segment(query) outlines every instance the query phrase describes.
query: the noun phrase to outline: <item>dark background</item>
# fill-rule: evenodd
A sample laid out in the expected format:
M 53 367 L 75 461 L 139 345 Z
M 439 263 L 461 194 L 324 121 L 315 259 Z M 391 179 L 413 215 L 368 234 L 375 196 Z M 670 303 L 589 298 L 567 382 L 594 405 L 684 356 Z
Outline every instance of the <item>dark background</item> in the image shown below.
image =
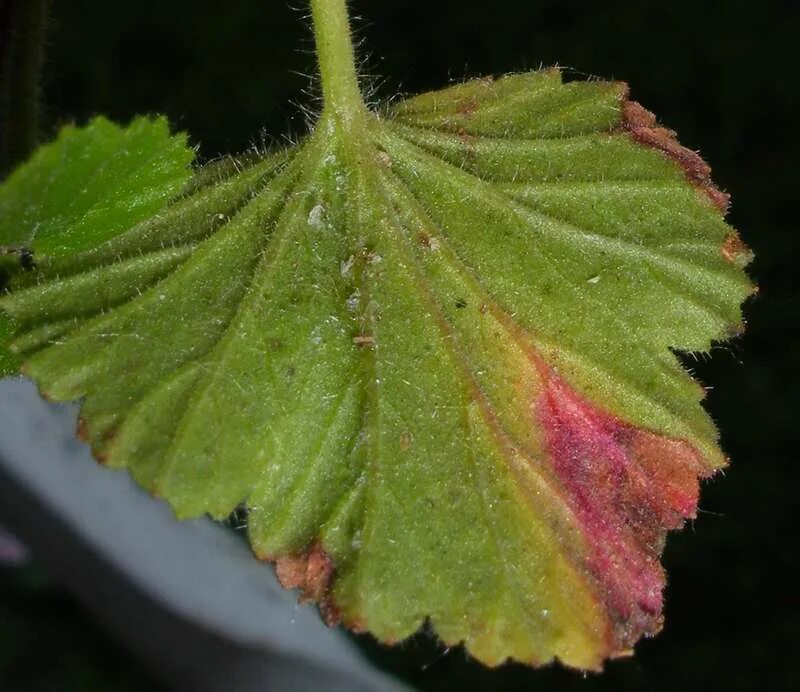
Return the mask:
M 722 445 L 733 461 L 728 472 L 705 486 L 699 516 L 684 532 L 670 536 L 665 561 L 669 576 L 665 630 L 656 639 L 640 643 L 635 658 L 609 663 L 605 674 L 585 676 L 555 668 L 535 671 L 512 665 L 491 672 L 469 662 L 461 650 L 445 652 L 424 636 L 390 651 L 361 639 L 372 658 L 424 690 L 776 690 L 800 689 L 797 664 L 798 562 L 793 509 L 800 479 L 796 440 L 799 348 L 795 199 L 798 181 L 796 144 L 799 17 L 798 3 L 685 0 L 654 2 L 535 0 L 353 0 L 365 71 L 377 99 L 434 88 L 462 78 L 559 63 L 577 72 L 629 81 L 633 94 L 712 164 L 718 184 L 734 195 L 730 220 L 757 255 L 751 271 L 762 290 L 747 306 L 747 335 L 721 347 L 692 368 L 711 389 L 707 404 L 722 431 Z M 244 149 L 252 142 L 301 135 L 307 127 L 302 107 L 315 107 L 314 60 L 303 0 L 241 0 L 202 3 L 195 0 L 72 0 L 52 4 L 43 94 L 44 128 L 49 137 L 61 123 L 103 113 L 123 122 L 140 112 L 165 112 L 176 126 L 190 132 L 204 159 Z M 23 569 L 0 568 L 0 682 L 8 690 L 98 690 L 159 689 L 35 563 Z

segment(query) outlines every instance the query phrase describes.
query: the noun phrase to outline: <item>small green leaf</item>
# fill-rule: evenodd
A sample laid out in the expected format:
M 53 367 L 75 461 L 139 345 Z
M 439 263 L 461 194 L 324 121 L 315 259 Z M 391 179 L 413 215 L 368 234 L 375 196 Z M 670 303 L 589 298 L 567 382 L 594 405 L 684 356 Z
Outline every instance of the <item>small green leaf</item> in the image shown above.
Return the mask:
M 65 126 L 55 141 L 38 149 L 28 162 L 16 169 L 0 187 L 0 282 L 14 284 L 14 276 L 32 268 L 38 254 L 52 257 L 73 254 L 96 246 L 159 212 L 171 197 L 180 192 L 191 176 L 190 166 L 195 154 L 187 145 L 185 134 L 171 136 L 166 118 L 137 118 L 125 129 L 101 117 L 96 117 L 85 127 Z M 19 365 L 5 348 L 6 334 L 12 327 L 0 315 L 0 376 L 14 372 Z
M 325 111 L 314 133 L 298 146 L 253 163 L 178 200 L 162 213 L 92 249 L 65 256 L 39 256 L 36 285 L 19 286 L 0 303 L 18 324 L 13 346 L 29 373 L 54 400 L 82 399 L 82 433 L 105 464 L 128 469 L 139 482 L 171 503 L 179 516 L 226 516 L 243 501 L 249 509 L 249 535 L 258 556 L 277 560 L 280 579 L 321 604 L 325 616 L 393 642 L 409 636 L 428 620 L 446 643 L 464 642 L 474 657 L 493 665 L 510 658 L 540 665 L 557 657 L 569 666 L 596 668 L 660 626 L 664 575 L 658 560 L 666 532 L 695 513 L 699 480 L 724 465 L 715 428 L 700 404 L 704 392 L 679 365 L 672 350 L 702 351 L 742 328 L 740 305 L 753 289 L 742 269 L 748 254 L 720 213 L 727 200 L 709 181 L 707 167 L 627 97 L 625 85 L 605 82 L 562 83 L 559 71 L 547 70 L 495 80 L 478 80 L 405 101 L 382 115 L 362 113 L 343 94 L 341 110 Z

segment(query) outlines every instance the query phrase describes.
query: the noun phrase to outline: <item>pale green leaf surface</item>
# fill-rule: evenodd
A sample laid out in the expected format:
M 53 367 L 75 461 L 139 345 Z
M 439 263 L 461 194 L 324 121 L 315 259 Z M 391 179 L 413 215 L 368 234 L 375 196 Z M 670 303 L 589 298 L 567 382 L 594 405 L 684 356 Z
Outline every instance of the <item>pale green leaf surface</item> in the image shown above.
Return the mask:
M 151 218 L 165 207 L 170 198 L 180 192 L 192 175 L 190 166 L 195 154 L 187 145 L 185 134 L 171 135 L 165 118 L 137 118 L 127 127 L 121 127 L 98 116 L 85 127 L 65 126 L 53 142 L 42 147 L 0 184 L 0 281 L 14 283 L 16 275 L 24 271 L 17 256 L 21 247 L 32 253 L 33 261 L 40 255 L 49 258 L 74 254 L 99 245 L 140 222 Z M 11 327 L 0 315 L 0 375 L 13 373 L 20 365 L 5 347 Z M 71 306 L 82 303 L 82 294 L 69 292 L 74 296 L 72 302 L 62 305 L 61 310 L 71 315 Z M 82 280 L 84 291 L 90 293 L 98 288 L 96 282 Z M 114 294 L 120 290 L 101 281 L 100 290 Z M 141 264 L 144 272 L 153 271 L 152 261 Z M 53 319 L 44 300 L 41 309 Z M 24 277 L 17 277 L 16 283 L 24 282 Z
M 438 635 L 492 665 L 509 658 L 540 664 L 556 657 L 571 666 L 594 668 L 659 628 L 663 574 L 658 561 L 665 532 L 695 512 L 698 480 L 724 464 L 715 429 L 700 403 L 703 391 L 680 366 L 672 350 L 702 351 L 741 328 L 740 304 L 751 291 L 732 232 L 707 193 L 674 155 L 638 141 L 625 118 L 625 85 L 601 82 L 562 83 L 558 72 L 551 70 L 465 84 L 407 100 L 382 115 L 367 114 L 352 128 L 323 117 L 312 136 L 294 148 L 200 185 L 155 217 L 91 249 L 62 257 L 41 256 L 34 281 L 17 285 L 0 305 L 16 322 L 15 351 L 50 398 L 83 400 L 84 433 L 99 459 L 130 472 L 184 517 L 208 513 L 220 519 L 245 502 L 255 553 L 278 561 L 279 577 L 320 602 L 325 614 L 391 642 L 408 637 L 429 618 Z
M 0 188 L 0 245 L 20 244 L 46 255 L 70 254 L 99 244 L 158 212 L 169 198 L 179 192 L 191 176 L 190 166 L 195 154 L 187 145 L 185 134 L 171 135 L 165 118 L 137 118 L 127 127 L 121 127 L 101 117 L 96 117 L 85 127 L 65 126 L 54 142 L 40 148 L 31 159 L 13 172 Z

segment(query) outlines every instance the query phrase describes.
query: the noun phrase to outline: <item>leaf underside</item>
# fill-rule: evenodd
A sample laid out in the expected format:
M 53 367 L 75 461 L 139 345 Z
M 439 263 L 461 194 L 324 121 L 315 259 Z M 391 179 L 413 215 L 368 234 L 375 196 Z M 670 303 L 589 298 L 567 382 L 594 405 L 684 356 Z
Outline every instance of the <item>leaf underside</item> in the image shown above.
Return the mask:
M 547 70 L 493 80 L 477 80 L 405 101 L 369 119 L 355 137 L 322 122 L 308 139 L 291 149 L 236 167 L 178 200 L 164 211 L 89 249 L 62 256 L 43 248 L 33 272 L 17 273 L 0 305 L 17 325 L 12 347 L 47 396 L 57 400 L 83 399 L 81 431 L 99 460 L 130 473 L 186 518 L 207 513 L 220 519 L 245 502 L 252 545 L 260 557 L 275 560 L 282 583 L 319 602 L 324 616 L 392 643 L 410 636 L 427 620 L 446 643 L 464 642 L 471 654 L 489 665 L 510 658 L 539 665 L 556 658 L 568 665 L 592 670 L 660 627 L 664 576 L 659 560 L 665 533 L 695 514 L 699 480 L 724 465 L 714 426 L 700 404 L 704 391 L 681 367 L 673 351 L 699 351 L 742 330 L 740 304 L 753 290 L 743 270 L 749 254 L 722 217 L 727 198 L 711 185 L 705 164 L 628 98 L 624 84 L 562 81 L 558 70 Z

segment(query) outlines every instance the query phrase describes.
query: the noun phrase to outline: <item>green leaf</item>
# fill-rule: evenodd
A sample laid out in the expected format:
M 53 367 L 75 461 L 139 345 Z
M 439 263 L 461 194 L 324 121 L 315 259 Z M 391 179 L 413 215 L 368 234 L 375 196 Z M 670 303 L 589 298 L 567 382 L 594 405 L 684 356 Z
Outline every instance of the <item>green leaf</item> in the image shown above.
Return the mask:
M 695 514 L 699 480 L 724 465 L 715 428 L 700 403 L 704 392 L 679 365 L 673 350 L 703 351 L 742 328 L 740 305 L 753 289 L 743 272 L 748 253 L 721 214 L 727 198 L 709 183 L 707 167 L 635 104 L 619 82 L 563 82 L 556 70 L 465 83 L 403 102 L 387 113 L 325 112 L 308 140 L 194 191 L 155 217 L 88 251 L 39 258 L 37 284 L 18 288 L 0 302 L 18 326 L 12 347 L 48 396 L 60 400 L 82 399 L 82 433 L 100 460 L 129 472 L 186 518 L 206 513 L 221 519 L 246 502 L 253 550 L 277 563 L 280 580 L 320 603 L 324 615 L 393 643 L 412 634 L 428 619 L 444 642 L 460 643 L 488 665 L 510 658 L 540 665 L 557 657 L 569 666 L 595 668 L 659 628 L 664 577 L 659 558 L 666 532 Z
M 0 378 L 14 373 L 18 369 L 19 364 L 15 356 L 9 352 L 5 346 L 9 341 L 13 333 L 14 329 L 13 323 L 5 316 L 0 313 Z
M 194 157 L 184 134 L 171 136 L 166 118 L 137 118 L 126 129 L 97 116 L 83 129 L 68 125 L 61 130 L 55 141 L 38 149 L 31 159 L 14 171 L 0 187 L 0 286 L 15 282 L 15 276 L 33 268 L 37 254 L 53 257 L 77 253 L 100 244 L 159 212 L 171 197 L 180 192 L 191 176 L 190 165 Z M 0 315 L 0 376 L 13 373 L 19 365 L 5 347 L 12 326 Z M 17 283 L 25 283 L 24 277 L 16 277 Z

